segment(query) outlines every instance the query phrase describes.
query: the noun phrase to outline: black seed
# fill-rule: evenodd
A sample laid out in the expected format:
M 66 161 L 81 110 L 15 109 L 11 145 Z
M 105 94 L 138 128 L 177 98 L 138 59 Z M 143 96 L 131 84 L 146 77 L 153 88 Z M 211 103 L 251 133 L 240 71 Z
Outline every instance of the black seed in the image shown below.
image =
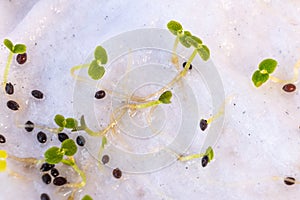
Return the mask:
M 296 181 L 295 178 L 291 177 L 287 177 L 284 179 L 284 183 L 287 185 L 291 185 L 295 184 Z
M 16 58 L 16 60 L 18 63 L 19 64 L 24 64 L 26 62 L 27 58 L 27 54 L 25 53 L 21 54 L 18 54 Z
M 18 103 L 12 100 L 9 100 L 7 103 L 7 107 L 12 110 L 15 111 L 17 111 L 19 108 L 20 107 Z
M 52 179 L 50 175 L 48 174 L 44 174 L 42 177 L 42 181 L 46 184 L 50 184 Z
M 209 161 L 209 159 L 207 155 L 205 155 L 202 159 L 201 161 L 202 167 L 206 167 Z
M 112 173 L 114 177 L 118 179 L 121 178 L 122 174 L 122 172 L 119 168 L 115 168 Z
M 66 178 L 62 177 L 57 177 L 53 180 L 53 184 L 57 186 L 61 186 L 67 183 L 67 182 Z
M 32 132 L 34 129 L 34 123 L 30 121 L 27 121 L 25 124 L 25 130 L 28 132 Z
M 12 95 L 14 92 L 14 86 L 9 82 L 10 83 L 6 83 L 5 90 L 7 94 Z
M 102 158 L 102 163 L 104 164 L 108 163 L 110 158 L 109 157 L 108 155 L 104 155 Z
M 207 120 L 203 119 L 201 119 L 200 122 L 200 128 L 203 132 L 207 127 L 208 125 Z
M 69 136 L 65 133 L 59 133 L 58 136 L 59 141 L 62 142 L 67 139 L 69 139 Z
M 37 98 L 38 99 L 42 99 L 43 97 L 43 93 L 41 91 L 37 90 L 33 90 L 31 93 L 33 97 Z
M 40 169 L 40 171 L 45 172 L 50 170 L 56 166 L 53 164 L 43 163 Z
M 100 99 L 104 98 L 106 94 L 104 90 L 100 90 L 95 93 L 95 97 L 96 99 Z
M 86 142 L 84 137 L 80 135 L 81 136 L 77 136 L 76 141 L 76 143 L 80 146 L 84 146 Z
M 0 143 L 5 143 L 6 142 L 6 138 L 1 134 L 0 135 Z
M 282 89 L 286 92 L 294 92 L 296 90 L 296 86 L 294 84 L 290 83 L 285 85 L 284 85 Z
M 47 137 L 45 133 L 41 131 L 39 132 L 38 132 L 37 136 L 37 140 L 41 143 L 45 143 L 47 141 Z
M 188 62 L 184 62 L 183 65 L 183 69 L 187 63 Z M 189 69 L 190 71 L 192 68 L 192 64 L 190 64 Z
M 57 177 L 59 175 L 59 171 L 55 168 L 52 168 L 51 170 L 51 174 L 53 177 Z
M 40 197 L 40 200 L 50 200 L 50 196 L 49 198 L 48 194 L 44 193 L 42 193 Z

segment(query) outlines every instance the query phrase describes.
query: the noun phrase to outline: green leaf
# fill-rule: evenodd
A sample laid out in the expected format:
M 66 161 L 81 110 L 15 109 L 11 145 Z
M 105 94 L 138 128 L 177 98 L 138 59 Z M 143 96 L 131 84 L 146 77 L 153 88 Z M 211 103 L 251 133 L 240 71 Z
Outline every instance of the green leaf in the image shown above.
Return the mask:
M 76 128 L 78 125 L 78 121 L 76 119 L 72 118 L 68 118 L 64 121 L 66 121 L 65 128 L 72 129 L 76 129 Z
M 172 98 L 172 92 L 170 91 L 166 91 L 162 94 L 161 95 L 159 98 L 159 101 L 165 104 L 167 104 L 171 103 L 170 99 Z
M 8 39 L 4 39 L 4 41 L 3 42 L 6 47 L 12 52 L 13 52 L 13 48 L 14 46 L 12 42 Z
M 180 23 L 173 20 L 171 20 L 167 25 L 167 27 L 172 34 L 177 35 L 177 33 L 181 32 L 182 30 L 182 25 Z
M 197 41 L 195 40 L 190 36 L 189 37 L 185 37 L 187 38 L 185 39 L 187 43 L 188 43 L 193 46 L 193 47 L 198 48 L 199 45 Z
M 107 143 L 107 139 L 104 135 L 102 138 L 102 142 L 101 147 L 103 150 L 104 148 Z
M 77 146 L 74 141 L 75 140 L 69 139 L 65 140 L 64 140 L 61 146 L 61 148 L 63 151 L 65 155 L 69 156 L 73 156 L 77 151 Z
M 56 147 L 52 147 L 50 148 L 44 153 L 45 161 L 50 164 L 55 164 L 59 163 L 63 159 L 64 153 L 62 152 L 60 148 Z
M 205 61 L 207 61 L 209 59 L 210 55 L 210 51 L 206 45 L 202 45 L 201 47 L 197 49 L 197 51 L 201 58 Z
M 188 48 L 192 46 L 191 45 L 187 40 L 187 38 L 190 36 L 181 35 L 183 36 L 179 36 L 179 40 L 182 45 Z
M 7 167 L 7 163 L 6 160 L 0 160 L 0 172 L 2 172 L 6 171 Z
M 83 130 L 87 128 L 84 116 L 83 114 L 80 119 L 80 128 L 78 129 Z
M 80 200 L 93 200 L 93 198 L 88 195 L 86 195 Z
M 23 44 L 16 44 L 13 49 L 13 53 L 20 54 L 22 54 L 26 52 L 26 46 Z
M 212 147 L 209 146 L 206 151 L 205 154 L 206 155 L 207 155 L 209 159 L 209 163 L 213 158 L 214 156 L 214 152 L 212 148 Z
M 104 65 L 105 64 L 106 64 L 108 59 L 106 51 L 102 46 L 97 46 L 94 52 L 94 56 L 96 60 L 102 62 L 100 63 Z
M 277 61 L 273 59 L 269 58 L 270 59 L 266 59 L 262 61 L 259 65 L 259 69 L 263 74 L 267 72 L 269 74 L 273 73 L 276 68 L 277 64 Z
M 263 74 L 258 70 L 256 70 L 252 76 L 252 81 L 256 87 L 259 87 L 269 79 L 269 74 Z
M 60 127 L 65 127 L 66 123 L 66 121 L 63 115 L 57 114 L 54 119 L 55 123 Z
M 103 66 L 99 66 L 96 60 L 93 60 L 90 65 L 88 71 L 88 73 L 91 78 L 95 80 L 98 80 L 102 78 L 105 72 L 105 68 Z

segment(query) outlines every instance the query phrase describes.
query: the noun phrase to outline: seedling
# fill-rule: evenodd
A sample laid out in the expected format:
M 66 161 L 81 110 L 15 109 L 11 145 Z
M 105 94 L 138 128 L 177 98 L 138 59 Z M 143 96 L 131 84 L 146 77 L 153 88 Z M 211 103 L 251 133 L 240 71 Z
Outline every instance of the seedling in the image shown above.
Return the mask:
M 78 125 L 78 121 L 76 119 L 72 118 L 65 118 L 63 115 L 57 114 L 54 119 L 55 122 L 59 127 L 58 131 L 60 132 L 60 131 L 64 130 L 64 128 L 75 130 Z
M 14 54 L 22 54 L 26 52 L 26 46 L 23 44 L 18 44 L 14 45 L 9 39 L 4 39 L 3 44 L 8 48 L 10 52 L 8 58 L 4 73 L 3 81 L 5 86 L 8 80 L 8 76 L 9 72 L 13 57 Z
M 214 152 L 212 148 L 213 147 L 209 147 L 207 148 L 205 153 L 194 154 L 186 156 L 179 156 L 178 160 L 183 161 L 187 161 L 199 158 L 202 158 L 202 166 L 204 167 L 207 165 L 203 166 L 203 158 L 205 158 L 208 160 L 204 161 L 208 163 L 211 162 L 213 160 L 214 156 Z
M 93 200 L 93 198 L 88 195 L 86 195 L 80 200 Z

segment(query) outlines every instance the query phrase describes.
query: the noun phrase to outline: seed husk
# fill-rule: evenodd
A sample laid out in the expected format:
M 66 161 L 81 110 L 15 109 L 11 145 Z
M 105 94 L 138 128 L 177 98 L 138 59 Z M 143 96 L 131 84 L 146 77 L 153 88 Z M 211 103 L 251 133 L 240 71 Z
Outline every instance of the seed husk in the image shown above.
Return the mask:
M 76 141 L 76 143 L 80 146 L 84 146 L 86 142 L 84 137 L 80 135 L 81 136 L 77 136 Z
M 44 163 L 43 163 L 40 169 L 40 171 L 45 172 L 50 170 L 56 166 L 54 164 Z
M 108 163 L 110 159 L 108 155 L 103 155 L 102 159 L 102 163 L 105 164 L 107 164 Z
M 44 193 L 42 193 L 40 197 L 40 200 L 50 200 L 50 198 L 48 194 Z
M 206 167 L 209 161 L 209 159 L 207 155 L 205 155 L 202 159 L 201 161 L 202 167 Z
M 122 172 L 119 168 L 115 168 L 112 173 L 114 177 L 118 179 L 121 178 L 122 174 Z
M 32 132 L 34 129 L 34 123 L 30 121 L 27 121 L 25 124 L 25 130 L 28 132 Z
M 185 67 L 187 63 L 188 62 L 184 62 L 182 66 L 183 66 L 184 69 Z M 189 69 L 190 71 L 192 68 L 192 64 L 190 64 Z
M 51 173 L 52 176 L 55 177 L 59 176 L 59 172 L 56 168 L 52 168 L 50 173 Z
M 50 184 L 52 179 L 50 175 L 48 174 L 43 174 L 42 177 L 42 181 L 46 184 Z
M 106 95 L 105 91 L 104 90 L 100 90 L 95 93 L 95 98 L 97 99 L 101 99 L 105 97 Z
M 206 130 L 206 129 L 208 125 L 207 120 L 203 119 L 201 119 L 200 122 L 200 128 L 202 131 Z
M 9 83 L 6 83 L 5 88 L 6 93 L 10 95 L 12 95 L 14 92 L 14 88 L 13 83 L 12 85 L 9 81 Z
M 295 184 L 296 181 L 295 178 L 291 177 L 285 177 L 284 182 L 286 185 L 291 185 Z
M 7 103 L 7 107 L 12 110 L 15 111 L 19 110 L 19 106 L 20 107 L 18 103 L 12 100 L 9 100 Z
M 59 141 L 62 142 L 67 139 L 69 139 L 69 136 L 65 133 L 61 132 L 63 133 L 59 133 L 58 136 Z
M 31 93 L 33 97 L 37 98 L 38 99 L 42 99 L 44 95 L 43 94 L 41 91 L 37 90 L 33 90 Z
M 6 142 L 6 138 L 1 134 L 0 135 L 0 143 L 5 143 Z
M 284 85 L 282 89 L 286 92 L 290 92 L 288 93 L 293 92 L 296 90 L 296 86 L 294 84 L 290 83 L 289 83 L 285 85 Z
M 27 54 L 25 53 L 21 54 L 18 54 L 16 58 L 17 63 L 20 64 L 24 64 L 27 60 Z
M 66 178 L 62 177 L 57 177 L 53 180 L 53 184 L 57 186 L 61 186 L 67 183 L 67 182 Z
M 44 132 L 40 131 L 41 132 L 38 132 L 37 136 L 37 140 L 41 143 L 45 143 L 47 140 L 47 136 Z

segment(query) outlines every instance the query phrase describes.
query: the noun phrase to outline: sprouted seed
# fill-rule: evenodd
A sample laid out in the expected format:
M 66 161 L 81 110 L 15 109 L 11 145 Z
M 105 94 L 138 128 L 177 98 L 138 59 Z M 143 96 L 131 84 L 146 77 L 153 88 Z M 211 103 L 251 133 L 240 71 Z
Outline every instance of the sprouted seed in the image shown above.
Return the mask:
M 187 63 L 188 62 L 184 62 L 183 65 L 183 69 Z M 192 68 L 192 64 L 190 64 L 189 69 L 190 71 Z
M 27 54 L 25 53 L 21 54 L 18 54 L 16 58 L 17 63 L 20 64 L 24 64 L 27 60 Z
M 206 167 L 209 161 L 209 159 L 207 155 L 205 155 L 202 159 L 201 161 L 202 167 Z
M 285 178 L 284 179 L 284 183 L 287 185 L 291 185 L 295 184 L 296 181 L 295 178 L 291 177 L 287 177 Z
M 47 174 L 43 174 L 42 177 L 42 181 L 46 184 L 50 184 L 52 180 L 51 176 L 50 175 L 46 173 Z
M 10 95 L 12 95 L 14 92 L 14 88 L 13 84 L 9 82 L 10 83 L 6 83 L 5 88 L 6 93 Z
M 208 124 L 207 120 L 203 119 L 201 119 L 200 122 L 200 128 L 202 131 L 206 130 L 206 129 L 208 125 Z
M 30 121 L 27 121 L 25 124 L 25 130 L 28 132 L 32 132 L 34 129 L 34 123 Z
M 19 110 L 20 107 L 18 103 L 12 100 L 9 100 L 7 103 L 7 107 L 12 110 L 15 111 Z
M 291 93 L 289 92 L 294 92 L 296 90 L 296 86 L 294 84 L 290 83 L 286 84 L 285 84 L 282 89 L 286 92 Z

